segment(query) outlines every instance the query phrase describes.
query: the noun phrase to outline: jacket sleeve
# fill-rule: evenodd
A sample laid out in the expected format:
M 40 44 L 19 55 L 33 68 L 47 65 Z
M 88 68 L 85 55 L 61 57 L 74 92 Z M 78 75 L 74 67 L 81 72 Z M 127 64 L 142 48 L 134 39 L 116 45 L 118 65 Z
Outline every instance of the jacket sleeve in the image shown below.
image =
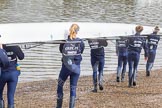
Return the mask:
M 7 67 L 9 64 L 9 60 L 7 55 L 5 51 L 6 50 L 0 49 L 0 66 L 3 67 Z
M 14 54 L 15 53 L 19 60 L 23 60 L 24 58 L 24 54 L 20 47 L 18 46 L 11 46 L 13 50 Z
M 160 36 L 158 36 L 158 40 L 160 41 Z
M 116 53 L 118 56 L 118 40 L 116 40 L 116 47 L 115 45 L 116 49 Z
M 59 47 L 60 54 L 61 53 L 62 53 L 63 48 L 64 44 L 65 43 L 61 43 Z
M 81 42 L 81 53 L 83 53 L 85 48 L 85 45 L 82 39 Z
M 101 46 L 105 47 L 108 46 L 108 41 L 107 43 L 106 39 L 100 39 L 98 40 L 100 45 Z
M 143 43 L 144 55 L 146 57 L 148 57 L 148 46 L 146 42 L 146 39 L 143 39 Z

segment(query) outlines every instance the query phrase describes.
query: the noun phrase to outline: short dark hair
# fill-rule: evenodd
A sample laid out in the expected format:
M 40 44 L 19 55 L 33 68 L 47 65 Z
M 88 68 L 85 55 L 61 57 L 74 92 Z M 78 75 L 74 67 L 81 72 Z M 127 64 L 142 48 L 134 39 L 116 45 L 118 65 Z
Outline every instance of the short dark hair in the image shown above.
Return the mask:
M 155 26 L 154 30 L 160 30 L 159 26 Z

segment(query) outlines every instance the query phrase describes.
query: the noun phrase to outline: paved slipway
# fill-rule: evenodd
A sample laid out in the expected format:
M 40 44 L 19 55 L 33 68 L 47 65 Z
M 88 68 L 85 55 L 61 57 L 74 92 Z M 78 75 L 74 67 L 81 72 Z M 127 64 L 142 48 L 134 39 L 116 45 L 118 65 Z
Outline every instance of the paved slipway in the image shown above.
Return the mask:
M 106 75 L 104 77 L 104 90 L 102 91 L 98 91 L 98 93 L 94 93 L 90 92 L 93 88 L 92 83 L 92 77 L 90 76 L 81 76 L 78 83 L 77 94 L 76 108 L 158 108 L 162 107 L 162 102 L 161 104 L 162 98 L 162 82 L 162 73 L 160 69 L 159 70 L 155 70 L 151 72 L 151 76 L 150 77 L 146 77 L 146 75 L 144 71 L 142 71 L 138 72 L 137 86 L 136 87 L 128 88 L 128 83 L 127 74 L 126 77 L 125 82 L 121 82 L 119 83 L 115 82 L 116 74 L 112 74 Z M 57 80 L 50 79 L 52 80 L 49 80 L 37 81 L 25 83 L 19 83 L 17 89 L 15 97 L 15 104 L 16 108 L 52 108 L 56 106 L 56 92 Z M 64 95 L 63 108 L 68 108 L 69 98 L 69 81 L 67 81 L 64 86 Z

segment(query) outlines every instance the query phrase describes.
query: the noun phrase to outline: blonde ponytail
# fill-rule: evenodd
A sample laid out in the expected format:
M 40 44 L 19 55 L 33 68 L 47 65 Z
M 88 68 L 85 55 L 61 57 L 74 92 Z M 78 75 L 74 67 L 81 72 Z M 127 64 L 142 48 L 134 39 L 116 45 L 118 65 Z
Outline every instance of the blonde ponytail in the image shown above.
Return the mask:
M 69 33 L 70 39 L 74 39 L 75 38 L 77 33 L 79 30 L 79 26 L 76 24 L 72 24 L 69 30 L 70 34 Z

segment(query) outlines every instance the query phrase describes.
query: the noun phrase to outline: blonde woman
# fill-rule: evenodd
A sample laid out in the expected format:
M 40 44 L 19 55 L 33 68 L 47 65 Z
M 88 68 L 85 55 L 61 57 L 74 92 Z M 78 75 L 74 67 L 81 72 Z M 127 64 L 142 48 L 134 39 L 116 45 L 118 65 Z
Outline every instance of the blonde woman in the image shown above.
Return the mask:
M 80 74 L 80 64 L 82 60 L 82 58 L 81 54 L 83 53 L 84 49 L 84 45 L 83 41 L 79 38 L 76 37 L 77 34 L 79 30 L 79 26 L 76 24 L 72 24 L 69 30 L 70 34 L 69 34 L 68 38 L 64 44 L 60 44 L 60 45 L 59 49 L 62 54 L 62 66 L 61 70 L 59 74 L 58 80 L 57 91 L 57 104 L 56 108 L 62 108 L 63 96 L 63 88 L 64 84 L 68 77 L 69 75 L 70 79 L 70 95 L 69 108 L 74 108 L 76 94 L 76 90 L 77 84 Z

